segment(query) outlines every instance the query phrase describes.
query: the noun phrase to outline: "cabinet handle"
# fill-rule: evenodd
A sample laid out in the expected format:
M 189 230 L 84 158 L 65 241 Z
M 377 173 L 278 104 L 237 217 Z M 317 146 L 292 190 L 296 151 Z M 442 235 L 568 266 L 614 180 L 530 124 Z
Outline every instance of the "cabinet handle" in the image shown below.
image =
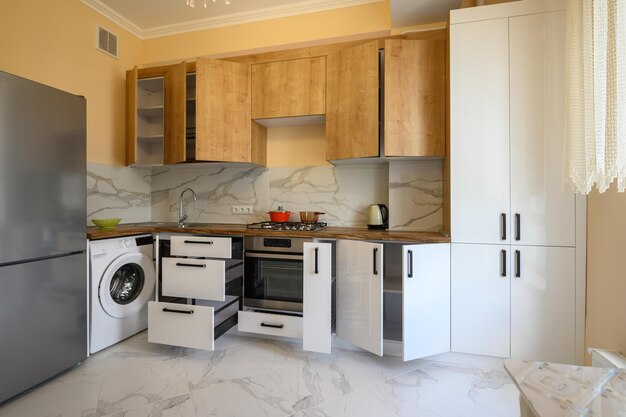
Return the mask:
M 520 250 L 516 250 L 515 252 L 516 262 L 516 267 L 515 276 L 516 278 L 520 278 L 521 276 L 521 252 Z
M 501 213 L 501 240 L 503 240 L 503 241 L 507 239 L 506 214 L 507 213 Z
M 506 250 L 501 250 L 501 275 L 502 277 L 506 277 L 507 276 L 506 269 L 507 271 L 506 258 L 506 254 L 507 254 Z
M 515 214 L 516 224 L 515 239 L 516 241 L 520 241 L 521 237 L 521 215 L 518 213 Z
M 413 276 L 413 254 L 412 250 L 408 250 L 408 265 L 409 267 L 408 278 L 412 278 Z
M 373 251 L 373 275 L 378 275 L 377 264 L 377 258 L 378 248 L 374 248 Z
M 262 322 L 260 325 L 263 327 L 275 328 L 280 329 L 284 328 L 284 324 L 278 324 L 280 325 L 275 324 L 271 324 Z
M 188 267 L 205 268 L 206 266 L 206 264 L 200 264 L 182 263 L 176 263 L 176 266 Z
M 317 246 L 315 249 L 315 268 L 314 273 L 317 274 L 319 273 L 318 264 L 318 257 L 319 249 Z
M 194 313 L 194 310 L 185 310 L 171 309 L 166 307 L 161 310 L 164 312 L 177 313 L 182 314 L 186 314 L 190 315 Z
M 199 244 L 212 245 L 213 243 L 213 241 L 204 241 L 188 240 L 184 240 L 184 243 L 187 244 Z

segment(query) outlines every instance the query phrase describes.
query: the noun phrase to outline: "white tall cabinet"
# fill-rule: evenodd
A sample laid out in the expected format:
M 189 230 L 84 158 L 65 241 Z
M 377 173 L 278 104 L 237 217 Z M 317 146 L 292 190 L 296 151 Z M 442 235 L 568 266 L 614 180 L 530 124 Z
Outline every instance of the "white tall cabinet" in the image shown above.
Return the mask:
M 585 203 L 562 186 L 563 175 L 565 72 L 565 20 L 564 1 L 559 0 L 525 1 L 455 11 L 451 13 L 450 40 L 451 147 L 451 347 L 453 351 L 504 357 L 571 363 L 581 362 L 584 306 L 579 292 L 584 292 L 584 258 L 585 235 L 584 231 Z

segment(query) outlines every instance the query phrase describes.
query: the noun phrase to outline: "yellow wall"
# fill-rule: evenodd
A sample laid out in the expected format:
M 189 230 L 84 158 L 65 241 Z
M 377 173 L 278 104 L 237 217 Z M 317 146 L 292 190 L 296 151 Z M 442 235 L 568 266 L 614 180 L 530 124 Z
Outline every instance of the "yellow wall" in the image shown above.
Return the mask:
M 316 166 L 331 165 L 326 161 L 325 148 L 325 124 L 320 125 L 283 127 L 268 128 L 267 133 L 267 167 L 273 167 L 302 166 Z
M 595 192 L 590 195 L 588 202 L 587 295 L 586 346 L 616 350 L 626 354 L 626 199 L 626 193 L 618 193 L 613 186 L 609 191 L 602 194 Z
M 120 165 L 124 162 L 125 120 L 125 71 L 138 64 L 175 61 L 209 55 L 232 55 L 242 51 L 284 48 L 288 45 L 318 43 L 327 40 L 358 37 L 367 34 L 388 33 L 391 25 L 388 1 L 303 15 L 213 29 L 141 41 L 77 0 L 57 0 L 42 2 L 20 1 L 3 2 L 0 14 L 0 70 L 34 80 L 87 98 L 87 161 Z M 119 59 L 115 59 L 95 49 L 97 23 L 119 35 Z M 270 132 L 270 148 L 275 149 L 273 137 L 284 141 L 286 132 L 301 137 L 303 142 L 311 143 L 311 135 L 306 129 L 301 132 L 287 129 Z M 277 165 L 287 164 L 278 155 Z M 316 143 L 320 144 L 319 134 Z
M 389 2 L 383 1 L 358 6 L 237 25 L 150 39 L 144 42 L 143 64 L 167 62 L 174 60 L 193 59 L 198 56 L 233 54 L 239 52 L 253 51 L 285 45 L 298 45 L 313 41 L 318 42 L 327 39 L 335 39 L 361 35 L 367 33 L 389 32 L 391 25 Z
M 0 11 L 0 70 L 30 79 L 79 95 L 85 96 L 87 100 L 87 160 L 100 163 L 124 164 L 124 142 L 125 70 L 136 64 L 141 58 L 141 42 L 135 37 L 112 23 L 77 0 L 56 0 L 52 1 L 3 1 Z M 99 24 L 118 35 L 119 45 L 119 60 L 96 50 L 96 24 Z

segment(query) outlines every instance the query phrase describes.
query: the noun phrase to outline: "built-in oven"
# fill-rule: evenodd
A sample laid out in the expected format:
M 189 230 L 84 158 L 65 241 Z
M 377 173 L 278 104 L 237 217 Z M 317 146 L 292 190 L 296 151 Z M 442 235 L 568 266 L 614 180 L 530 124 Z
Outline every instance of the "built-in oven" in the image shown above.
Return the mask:
M 244 240 L 244 308 L 262 311 L 281 312 L 301 315 L 303 310 L 303 244 L 313 240 L 304 238 L 247 237 Z

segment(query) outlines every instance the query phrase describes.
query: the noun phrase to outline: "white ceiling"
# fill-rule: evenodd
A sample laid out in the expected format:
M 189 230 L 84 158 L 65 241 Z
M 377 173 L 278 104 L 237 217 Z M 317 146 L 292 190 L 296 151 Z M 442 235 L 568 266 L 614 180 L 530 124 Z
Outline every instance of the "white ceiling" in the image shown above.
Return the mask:
M 392 25 L 394 28 L 426 23 L 446 22 L 450 10 L 460 8 L 461 0 L 390 0 L 391 9 Z
M 458 7 L 462 0 L 295 0 L 231 0 L 229 6 L 222 0 L 207 0 L 207 8 L 203 7 L 204 0 L 195 0 L 196 8 L 187 7 L 186 0 L 80 0 L 85 4 L 91 7 L 141 38 L 148 38 L 248 22 L 295 15 L 382 1 L 390 1 L 393 27 L 399 27 L 417 24 L 445 21 L 449 10 Z

